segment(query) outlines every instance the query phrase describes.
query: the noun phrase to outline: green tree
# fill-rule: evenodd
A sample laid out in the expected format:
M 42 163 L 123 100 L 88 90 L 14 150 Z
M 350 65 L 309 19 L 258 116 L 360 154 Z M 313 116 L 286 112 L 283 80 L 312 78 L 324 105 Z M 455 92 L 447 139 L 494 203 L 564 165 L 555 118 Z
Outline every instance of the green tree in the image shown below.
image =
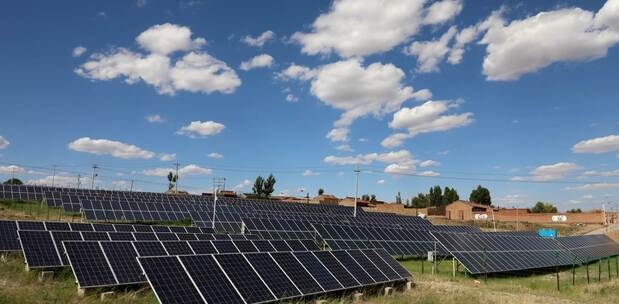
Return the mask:
M 361 200 L 365 201 L 369 201 L 370 200 L 370 196 L 367 194 L 363 194 L 361 198 Z
M 425 208 L 429 206 L 429 202 L 428 198 L 425 194 L 421 193 L 419 193 L 418 196 L 412 198 L 411 203 L 412 207 L 417 208 Z
M 442 203 L 442 191 L 441 186 L 437 185 L 431 188 L 430 187 L 430 191 L 428 195 L 429 205 L 434 206 L 440 206 Z
M 398 192 L 396 196 L 395 203 L 398 204 L 402 204 L 402 201 L 400 192 Z
M 476 203 L 484 205 L 490 205 L 492 204 L 490 192 L 487 188 L 483 187 L 479 184 L 478 187 L 472 191 L 470 195 L 469 200 Z
M 579 208 L 575 209 L 572 209 L 567 211 L 567 213 L 582 213 L 582 210 Z
M 372 202 L 375 202 L 376 200 L 376 195 L 372 194 L 370 198 L 371 203 Z
M 253 193 L 259 197 L 259 198 L 263 196 L 264 194 L 264 186 L 265 182 L 263 177 L 262 176 L 258 176 L 255 181 L 254 185 L 252 189 Z
M 553 205 L 551 203 L 543 202 L 537 202 L 533 207 L 528 210 L 532 213 L 555 213 L 557 212 L 557 208 Z
M 170 171 L 167 177 L 169 183 L 168 186 L 168 190 L 172 190 L 175 186 L 177 182 L 179 176 L 174 174 Z
M 14 178 L 12 178 L 7 180 L 2 184 L 9 185 L 23 185 L 23 183 L 20 179 Z
M 263 190 L 264 194 L 266 198 L 269 198 L 271 195 L 275 190 L 275 186 L 276 180 L 272 174 L 270 174 L 268 178 L 265 180 Z
M 459 200 L 459 196 L 456 189 L 454 188 L 445 187 L 443 194 L 442 203 L 443 206 L 448 205 L 455 201 Z
M 318 195 L 323 195 L 324 193 L 324 191 L 321 187 L 318 191 Z

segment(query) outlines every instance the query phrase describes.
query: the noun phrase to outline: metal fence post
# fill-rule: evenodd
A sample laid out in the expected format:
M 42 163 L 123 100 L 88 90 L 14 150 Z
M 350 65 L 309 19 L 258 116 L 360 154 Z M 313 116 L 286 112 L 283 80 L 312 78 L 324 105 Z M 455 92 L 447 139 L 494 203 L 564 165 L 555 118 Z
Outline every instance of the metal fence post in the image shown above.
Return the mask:
M 556 274 L 557 290 L 560 291 L 560 279 L 559 274 L 558 257 L 559 253 L 557 252 L 556 251 L 555 258 L 555 266 Z
M 586 264 L 586 268 L 587 280 L 587 284 L 591 283 L 590 282 L 589 267 L 589 263 L 590 259 L 588 257 L 588 262 Z
M 598 282 L 602 281 L 601 280 L 601 269 L 602 271 L 601 263 L 601 259 L 602 258 L 598 259 Z

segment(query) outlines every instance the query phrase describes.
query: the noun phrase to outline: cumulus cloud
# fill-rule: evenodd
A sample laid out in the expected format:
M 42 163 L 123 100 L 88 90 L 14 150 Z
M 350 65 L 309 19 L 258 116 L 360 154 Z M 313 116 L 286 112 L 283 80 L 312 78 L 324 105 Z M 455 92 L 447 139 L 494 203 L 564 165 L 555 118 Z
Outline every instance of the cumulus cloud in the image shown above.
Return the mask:
M 439 71 L 438 64 L 443 61 L 443 60 L 450 50 L 448 45 L 457 32 L 456 26 L 453 26 L 438 39 L 430 41 L 422 42 L 415 41 L 410 46 L 405 49 L 406 54 L 417 57 L 417 71 L 422 73 L 435 72 Z
M 89 137 L 82 137 L 68 144 L 68 148 L 75 151 L 89 153 L 99 155 L 108 155 L 119 158 L 128 159 L 136 158 L 147 159 L 153 158 L 156 154 L 154 152 L 148 151 L 134 145 L 124 143 L 105 139 L 93 139 Z
M 145 118 L 148 122 L 153 123 L 160 123 L 164 122 L 164 119 L 158 114 L 153 114 L 151 115 L 147 115 Z
M 287 94 L 286 97 L 286 101 L 291 102 L 297 102 L 299 99 L 295 95 L 291 94 Z
M 343 144 L 336 146 L 335 149 L 341 151 L 343 151 L 352 152 L 353 150 L 349 144 Z
M 307 169 L 301 174 L 304 176 L 319 176 L 320 174 L 319 172 L 315 172 L 309 169 Z
M 515 80 L 525 74 L 537 71 L 554 63 L 573 61 L 589 61 L 606 56 L 608 49 L 619 42 L 619 29 L 616 24 L 619 17 L 618 0 L 609 0 L 598 13 L 576 8 L 565 8 L 544 12 L 519 20 L 515 20 L 508 23 L 500 14 L 492 16 L 495 20 L 487 24 L 487 30 L 479 43 L 486 45 L 486 56 L 483 63 L 483 72 L 487 79 L 498 81 Z
M 619 177 L 619 169 L 615 170 L 605 171 L 597 171 L 593 170 L 589 171 L 586 171 L 582 173 L 581 177 Z
M 238 190 L 249 188 L 251 185 L 252 187 L 252 182 L 250 180 L 246 179 L 245 179 L 238 184 L 233 187 Z
M 432 171 L 421 171 L 423 172 L 419 172 L 417 175 L 421 176 L 432 177 L 436 176 L 440 176 L 440 173 Z
M 389 51 L 394 47 L 404 42 L 417 33 L 422 26 L 440 24 L 449 20 L 459 13 L 461 9 L 461 1 L 445 0 L 436 2 L 428 7 L 423 7 L 426 1 L 420 0 L 396 0 L 388 1 L 372 0 L 368 1 L 348 0 L 338 0 L 333 2 L 329 11 L 320 15 L 313 23 L 309 33 L 296 32 L 292 35 L 291 40 L 301 45 L 303 53 L 313 55 L 326 55 L 335 53 L 342 57 L 364 56 Z
M 172 161 L 176 160 L 176 154 L 173 154 L 175 153 L 170 154 L 163 153 L 159 155 L 159 159 L 162 161 Z
M 179 176 L 190 175 L 210 175 L 213 173 L 212 169 L 204 168 L 194 164 L 190 164 L 183 167 L 179 168 Z M 175 168 L 155 168 L 153 169 L 149 169 L 142 171 L 142 174 L 149 176 L 157 176 L 162 177 L 167 176 L 169 172 L 176 172 Z
M 298 65 L 293 63 L 287 68 L 276 74 L 276 78 L 283 80 L 300 80 L 305 81 L 310 80 L 316 76 L 316 70 L 310 68 L 302 65 Z
M 239 69 L 246 71 L 256 68 L 264 67 L 268 67 L 272 66 L 273 62 L 273 57 L 267 54 L 262 54 L 254 57 L 247 61 L 243 61 L 240 65 Z
M 10 144 L 10 142 L 2 136 L 0 136 L 0 149 L 6 149 Z
M 379 153 L 359 154 L 355 156 L 335 156 L 331 155 L 324 158 L 322 162 L 335 165 L 368 165 L 374 162 L 379 162 L 388 164 L 384 170 L 385 173 L 411 173 L 415 171 L 417 162 L 409 151 L 405 150 L 401 150 L 397 151 L 393 151 L 384 153 Z
M 211 154 L 210 152 L 207 156 L 210 158 L 216 159 L 220 159 L 224 157 L 225 156 L 219 153 L 213 152 Z
M 268 30 L 256 37 L 253 37 L 249 35 L 246 36 L 241 39 L 242 42 L 250 46 L 259 47 L 261 47 L 266 43 L 270 41 L 275 39 L 275 34 L 272 30 Z
M 536 181 L 552 181 L 559 180 L 564 178 L 568 175 L 577 170 L 582 169 L 577 164 L 568 162 L 561 162 L 553 164 L 547 165 L 542 165 L 535 168 L 529 172 L 529 176 L 515 176 L 510 180 L 517 181 L 525 181 L 529 180 Z
M 383 179 L 381 179 L 377 181 L 376 184 L 379 185 L 383 185 L 385 182 L 385 180 Z
M 191 39 L 191 30 L 187 27 L 167 23 L 160 25 L 156 25 L 141 33 L 136 39 L 138 43 L 148 53 L 144 54 L 132 51 L 126 48 L 115 48 L 105 53 L 96 53 L 91 55 L 88 61 L 76 68 L 74 72 L 83 77 L 93 80 L 105 81 L 123 77 L 127 84 L 134 84 L 142 81 L 154 87 L 159 94 L 173 95 L 178 91 L 199 92 L 209 94 L 215 92 L 227 94 L 234 92 L 241 82 L 234 70 L 225 63 L 198 49 L 207 42 L 202 38 Z M 174 62 L 170 55 L 179 51 L 187 52 Z
M 390 128 L 395 129 L 407 129 L 408 133 L 395 133 L 382 140 L 381 145 L 388 148 L 396 147 L 401 145 L 405 139 L 411 138 L 419 134 L 432 132 L 445 131 L 455 128 L 467 126 L 473 122 L 472 113 L 452 114 L 444 114 L 452 109 L 458 108 L 461 103 L 450 101 L 428 101 L 423 104 L 412 108 L 403 108 L 394 114 L 393 119 L 389 124 Z
M 0 166 L 0 174 L 11 174 L 16 173 L 14 174 L 20 173 L 24 173 L 27 171 L 23 168 L 15 165 L 10 165 L 8 166 Z
M 426 160 L 421 162 L 420 162 L 419 166 L 422 167 L 440 166 L 440 162 L 432 160 Z
M 49 186 L 53 185 L 57 187 L 78 187 L 78 179 L 77 176 L 56 175 L 57 176 L 47 176 L 42 178 L 26 180 L 26 184 L 33 185 L 40 185 Z M 81 177 L 79 181 L 79 185 L 83 186 L 86 185 L 90 186 L 92 180 L 88 177 Z M 99 183 L 96 179 L 94 183 Z
M 599 137 L 587 140 L 580 141 L 572 147 L 572 151 L 576 153 L 594 153 L 598 154 L 600 153 L 615 152 L 619 151 L 619 135 L 608 135 L 610 136 Z
M 606 182 L 602 183 L 595 183 L 585 184 L 581 186 L 573 187 L 568 187 L 564 189 L 568 190 L 583 191 L 587 191 L 606 190 L 619 189 L 619 183 L 615 183 Z
M 83 54 L 87 52 L 87 48 L 86 48 L 82 46 L 76 46 L 72 51 L 72 56 L 75 57 L 79 57 L 83 55 Z
M 218 134 L 226 128 L 223 124 L 212 121 L 208 121 L 204 122 L 200 121 L 193 121 L 188 125 L 184 126 L 176 132 L 177 134 L 184 135 L 188 136 L 192 138 L 199 137 L 203 137 L 210 136 Z

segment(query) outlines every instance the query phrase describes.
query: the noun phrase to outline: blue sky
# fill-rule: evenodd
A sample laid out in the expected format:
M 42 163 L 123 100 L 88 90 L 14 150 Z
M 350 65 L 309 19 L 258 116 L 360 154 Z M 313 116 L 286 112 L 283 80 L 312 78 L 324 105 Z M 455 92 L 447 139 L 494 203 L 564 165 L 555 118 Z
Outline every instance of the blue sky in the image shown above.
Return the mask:
M 275 174 L 278 192 L 302 196 L 301 187 L 314 195 L 319 187 L 339 196 L 354 195 L 354 165 L 361 166 L 360 193 L 375 193 L 382 200 L 392 201 L 399 190 L 406 199 L 437 184 L 456 188 L 464 199 L 478 183 L 490 189 L 496 205 L 528 207 L 538 200 L 550 201 L 563 208 L 600 208 L 603 202 L 617 202 L 619 194 L 619 73 L 619 1 L 388 1 L 210 1 L 6 1 L 0 4 L 0 72 L 2 116 L 0 123 L 0 179 L 15 175 L 31 183 L 50 183 L 53 165 L 58 169 L 54 183 L 75 186 L 78 173 L 88 187 L 92 163 L 100 166 L 97 187 L 126 189 L 132 179 L 136 190 L 161 191 L 166 188 L 164 175 L 178 159 L 181 169 L 181 188 L 194 192 L 210 191 L 213 177 L 226 177 L 228 188 L 248 192 L 256 175 Z

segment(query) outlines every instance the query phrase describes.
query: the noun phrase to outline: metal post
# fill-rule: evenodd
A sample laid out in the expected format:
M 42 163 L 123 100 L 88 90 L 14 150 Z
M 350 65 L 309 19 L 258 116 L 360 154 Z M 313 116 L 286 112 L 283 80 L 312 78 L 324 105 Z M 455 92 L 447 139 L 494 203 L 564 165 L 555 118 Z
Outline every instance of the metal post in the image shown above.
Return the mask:
M 573 259 L 572 270 L 572 284 L 575 285 L 575 259 L 576 259 L 574 255 Z
M 587 284 L 591 283 L 590 282 L 589 269 L 589 259 L 586 264 L 586 268 L 587 280 Z
M 214 191 L 214 200 L 213 209 L 212 224 L 212 228 L 214 231 L 215 227 L 215 221 L 216 211 L 217 197 L 217 193 L 219 190 L 219 188 L 216 188 Z
M 422 258 L 421 263 L 421 273 L 424 274 L 424 261 Z
M 50 186 L 54 187 L 55 186 L 55 182 L 56 168 L 58 166 L 54 165 L 53 168 L 52 181 L 52 185 Z
M 179 177 L 178 172 L 179 174 L 179 162 L 177 159 L 176 164 L 176 179 L 175 186 L 177 195 L 178 193 L 178 189 Z
M 487 280 L 487 271 L 486 254 L 486 250 L 484 247 L 483 252 L 483 258 L 484 274 L 484 281 L 486 284 Z
M 355 187 L 355 191 L 354 206 L 353 217 L 356 217 L 357 213 L 357 206 L 358 188 L 359 174 L 360 172 L 358 164 L 357 164 L 355 169 L 354 171 L 356 178 Z
M 598 282 L 602 281 L 601 280 L 601 268 L 602 270 L 601 263 L 601 259 L 599 259 L 598 262 Z
M 130 192 L 134 191 L 133 190 L 134 181 L 132 178 L 130 186 Z
M 456 275 L 456 265 L 455 258 L 452 257 L 452 276 L 455 277 Z
M 615 263 L 617 276 L 619 276 L 619 265 L 618 258 L 619 256 L 615 256 Z
M 608 270 L 608 276 L 610 282 L 611 279 L 611 270 L 610 261 L 610 257 L 607 258 Z
M 93 169 L 92 173 L 91 188 L 92 189 L 94 189 L 95 177 L 97 176 L 96 171 L 96 169 L 99 167 L 95 164 L 93 164 L 92 169 Z
M 558 251 L 555 256 L 556 257 L 555 262 L 556 278 L 557 286 L 557 290 L 560 291 L 560 279 L 559 274 L 558 257 Z

